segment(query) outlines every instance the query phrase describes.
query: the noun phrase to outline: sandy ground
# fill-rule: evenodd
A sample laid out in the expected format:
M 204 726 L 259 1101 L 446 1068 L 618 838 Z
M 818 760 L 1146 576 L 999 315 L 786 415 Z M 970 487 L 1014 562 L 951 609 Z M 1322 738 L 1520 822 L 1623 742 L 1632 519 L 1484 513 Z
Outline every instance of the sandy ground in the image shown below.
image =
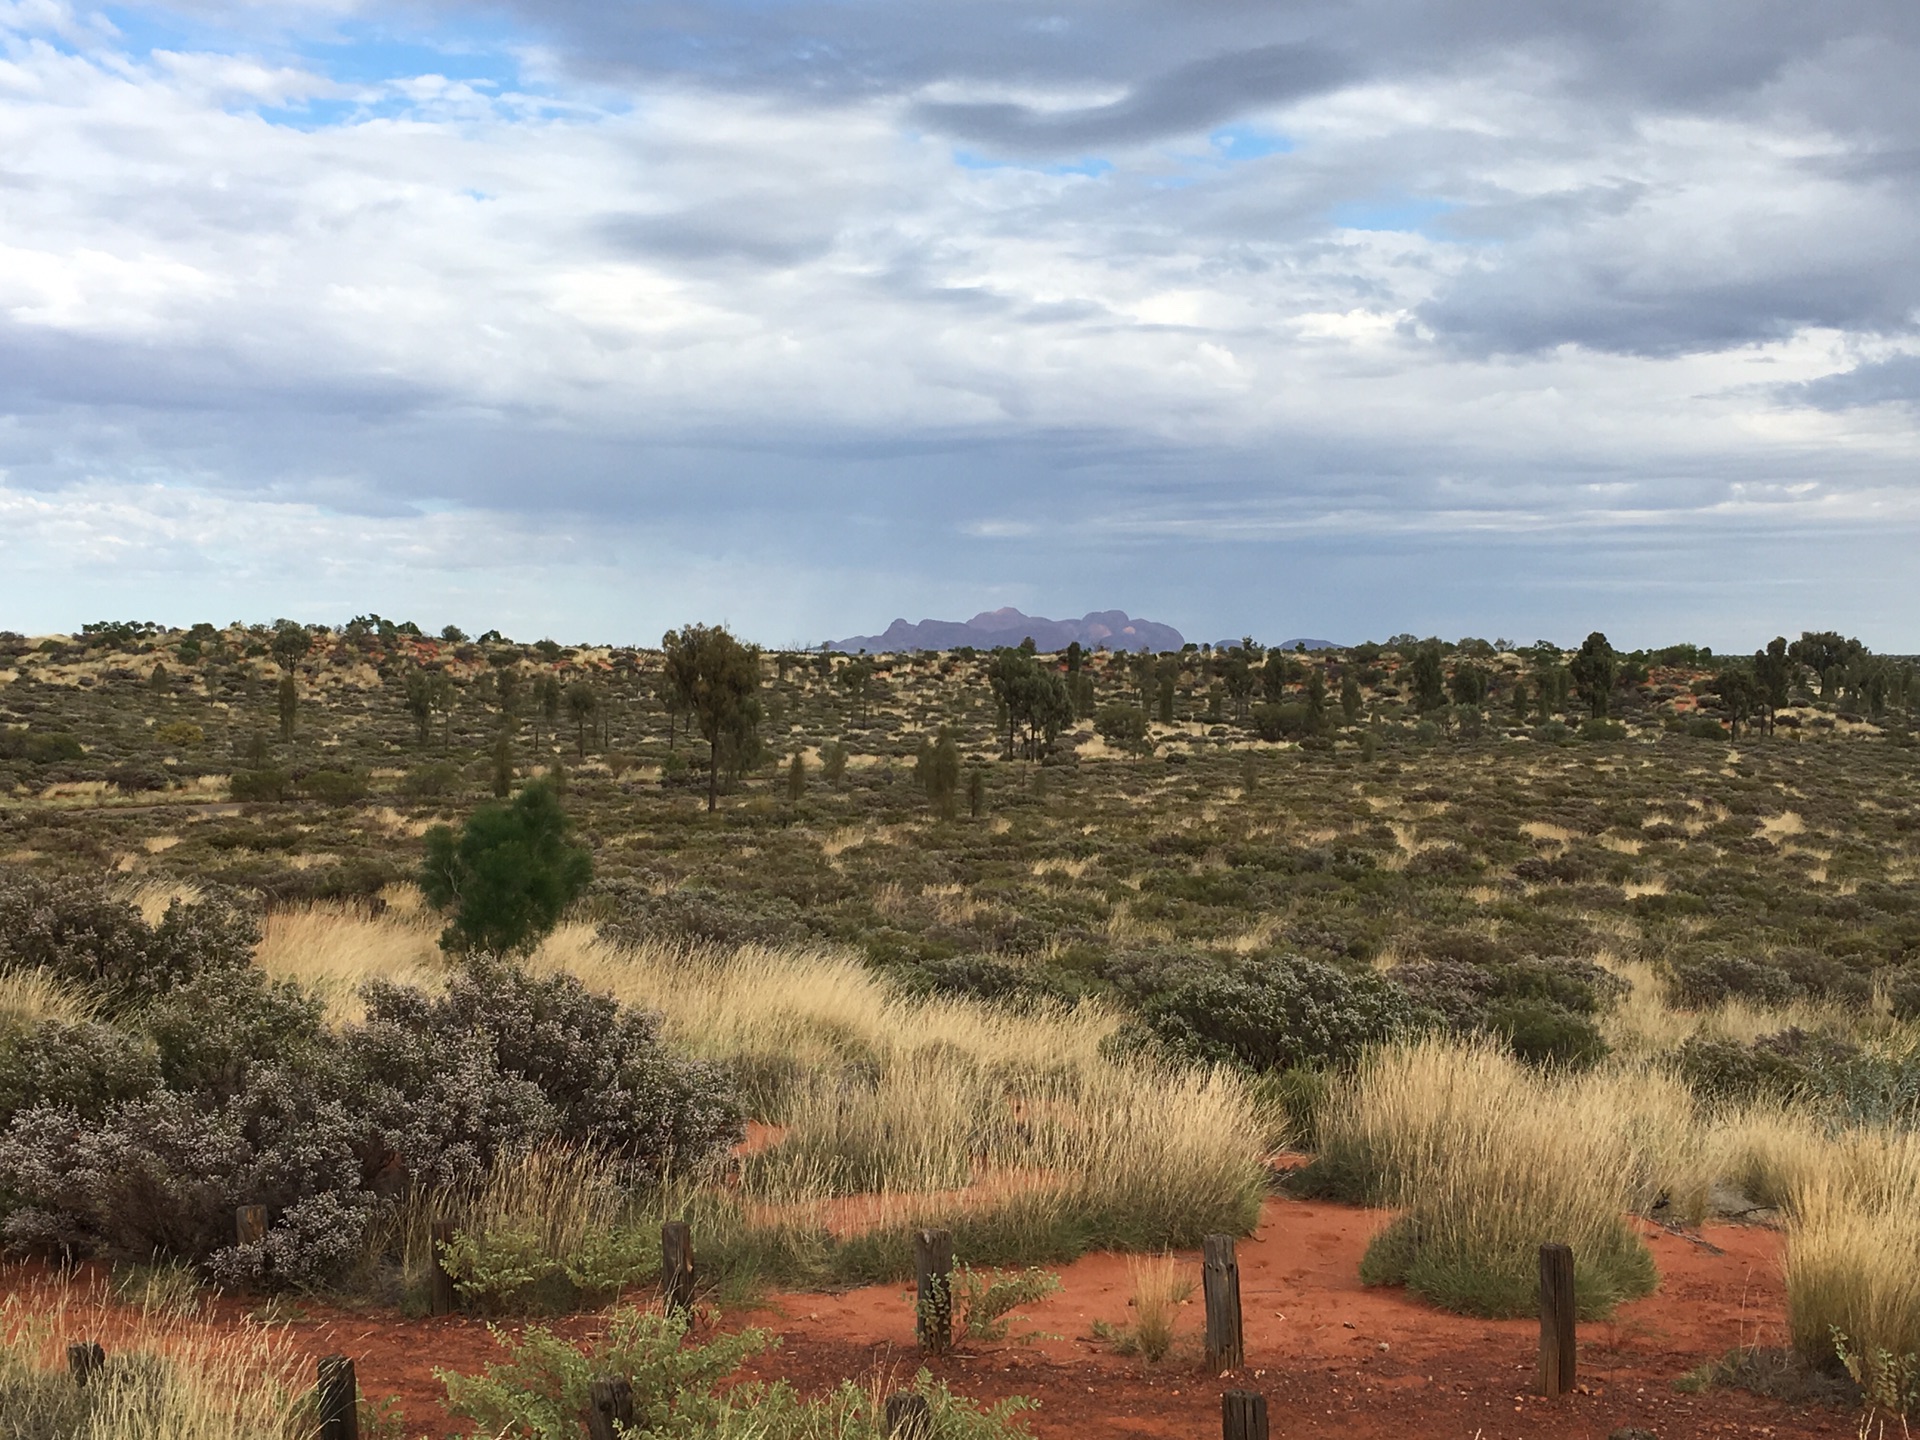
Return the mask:
M 1126 1324 L 1131 1284 L 1125 1257 L 1097 1254 L 1062 1269 L 1062 1291 L 1017 1313 L 1011 1341 L 968 1344 L 929 1367 L 958 1392 L 986 1401 L 1021 1394 L 1041 1402 L 1026 1418 L 1036 1436 L 1217 1436 L 1220 1395 L 1228 1387 L 1266 1393 L 1275 1437 L 1433 1437 L 1600 1440 L 1624 1425 L 1642 1427 L 1660 1437 L 1853 1435 L 1858 1416 L 1816 1405 L 1790 1405 L 1724 1389 L 1693 1396 L 1673 1390 L 1673 1379 L 1737 1346 L 1785 1344 L 1778 1234 L 1758 1228 L 1715 1226 L 1698 1239 L 1646 1228 L 1662 1277 L 1658 1293 L 1580 1331 L 1580 1390 L 1554 1403 L 1532 1395 L 1538 1322 L 1473 1320 L 1440 1312 L 1397 1291 L 1363 1289 L 1356 1273 L 1365 1244 L 1386 1217 L 1350 1207 L 1273 1198 L 1255 1235 L 1239 1245 L 1248 1366 L 1230 1376 L 1206 1373 L 1198 1349 L 1203 1316 L 1196 1287 L 1174 1355 L 1156 1365 L 1120 1356 L 1091 1336 L 1093 1321 Z M 724 1326 L 756 1324 L 781 1336 L 781 1346 L 748 1367 L 758 1378 L 785 1378 L 809 1392 L 878 1373 L 905 1381 L 919 1365 L 908 1289 L 892 1284 L 838 1293 L 779 1295 L 758 1310 L 729 1312 Z M 411 1432 L 440 1436 L 448 1429 L 435 1367 L 474 1372 L 499 1355 L 485 1323 L 467 1318 L 408 1320 L 383 1311 L 360 1314 L 314 1308 L 293 1327 L 297 1343 L 311 1358 L 336 1351 L 355 1358 L 365 1396 L 399 1398 Z M 578 1339 L 594 1333 L 598 1317 L 569 1317 L 553 1327 Z M 1198 1256 L 1180 1256 L 1198 1281 Z

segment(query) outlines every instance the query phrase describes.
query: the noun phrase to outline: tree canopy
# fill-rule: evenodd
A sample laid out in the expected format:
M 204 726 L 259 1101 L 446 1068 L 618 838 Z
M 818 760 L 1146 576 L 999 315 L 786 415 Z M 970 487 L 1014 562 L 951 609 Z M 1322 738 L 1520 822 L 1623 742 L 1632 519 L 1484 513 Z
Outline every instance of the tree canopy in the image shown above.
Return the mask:
M 552 786 L 542 782 L 527 786 L 510 804 L 484 806 L 471 816 L 458 834 L 446 824 L 434 827 L 425 835 L 426 855 L 419 881 L 426 899 L 437 910 L 451 915 L 439 943 L 451 952 L 505 955 L 532 951 L 591 880 L 592 864 L 588 849 L 570 840 L 571 825 Z
M 717 806 L 719 776 L 723 765 L 736 771 L 751 763 L 758 753 L 760 719 L 758 650 L 741 644 L 722 626 L 691 624 L 663 636 L 665 679 L 678 707 L 690 713 L 710 749 L 707 807 L 712 812 Z

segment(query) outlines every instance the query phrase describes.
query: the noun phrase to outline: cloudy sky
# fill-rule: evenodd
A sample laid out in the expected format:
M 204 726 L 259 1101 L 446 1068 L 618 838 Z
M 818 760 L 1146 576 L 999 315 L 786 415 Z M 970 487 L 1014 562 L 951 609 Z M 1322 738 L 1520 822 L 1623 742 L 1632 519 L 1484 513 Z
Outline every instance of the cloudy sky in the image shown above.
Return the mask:
M 784 644 L 1010 604 L 1050 616 L 1121 607 L 1204 637 L 1436 633 L 1753 646 L 1776 632 L 1837 625 L 1882 650 L 1920 650 L 1920 8 L 1910 0 L 1057 0 L 509 0 L 501 5 L 0 0 L 0 629 L 69 629 L 90 618 L 343 620 L 358 612 L 572 639 L 643 639 L 697 617 Z

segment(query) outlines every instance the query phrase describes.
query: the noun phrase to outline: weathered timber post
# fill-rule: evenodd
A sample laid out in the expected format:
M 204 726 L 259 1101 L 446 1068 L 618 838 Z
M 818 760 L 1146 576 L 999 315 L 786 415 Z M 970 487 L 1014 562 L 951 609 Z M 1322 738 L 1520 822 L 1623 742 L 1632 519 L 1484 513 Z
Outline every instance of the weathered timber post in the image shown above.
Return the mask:
M 237 1206 L 235 1217 L 235 1228 L 236 1240 L 239 1245 L 245 1245 L 263 1240 L 267 1232 L 268 1218 L 266 1206 L 259 1204 Z
M 69 1369 L 77 1385 L 85 1386 L 91 1376 L 103 1367 L 105 1356 L 103 1346 L 95 1340 L 68 1344 L 67 1357 Z
M 885 1428 L 886 1440 L 930 1440 L 932 1423 L 930 1404 L 924 1396 L 909 1392 L 897 1392 L 887 1397 L 885 1408 Z
M 1268 1440 L 1268 1409 L 1266 1399 L 1261 1393 L 1242 1390 L 1228 1390 L 1222 1396 L 1222 1440 Z
M 629 1380 L 622 1376 L 602 1375 L 590 1381 L 587 1427 L 589 1440 L 615 1440 L 619 1432 L 616 1426 L 631 1427 L 634 1421 L 632 1388 Z
M 1217 1373 L 1240 1368 L 1244 1363 L 1241 1298 L 1234 1238 L 1223 1233 L 1206 1236 L 1203 1243 L 1203 1284 L 1205 1315 L 1205 1349 L 1208 1367 Z
M 929 1353 L 942 1353 L 950 1349 L 952 1341 L 952 1274 L 953 1265 L 951 1235 L 949 1230 L 919 1230 L 915 1237 L 916 1285 L 916 1338 L 922 1350 Z
M 353 1361 L 339 1354 L 320 1358 L 317 1368 L 316 1402 L 315 1406 L 318 1440 L 359 1440 L 357 1381 Z
M 690 1226 L 686 1221 L 668 1221 L 662 1225 L 662 1282 L 664 1302 L 669 1313 L 689 1311 L 692 1305 L 695 1281 L 695 1262 Z
M 457 1228 L 454 1222 L 449 1220 L 436 1220 L 430 1224 L 429 1263 L 429 1279 L 430 1283 L 429 1306 L 431 1315 L 442 1316 L 452 1314 L 456 1306 L 456 1293 L 453 1280 L 445 1265 L 445 1249 L 453 1243 Z
M 1574 1388 L 1576 1373 L 1576 1304 L 1573 1252 L 1565 1243 L 1542 1244 L 1539 1254 L 1540 1290 L 1540 1385 L 1547 1398 L 1557 1398 Z

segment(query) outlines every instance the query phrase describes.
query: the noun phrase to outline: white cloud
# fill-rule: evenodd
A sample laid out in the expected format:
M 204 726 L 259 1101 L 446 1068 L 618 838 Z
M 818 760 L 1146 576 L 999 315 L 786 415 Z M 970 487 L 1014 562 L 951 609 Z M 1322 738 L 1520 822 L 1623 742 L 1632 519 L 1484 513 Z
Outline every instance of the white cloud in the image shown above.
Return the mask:
M 1567 98 L 1594 78 L 1590 53 L 1525 43 L 1427 67 L 1314 64 L 1307 90 L 1243 108 L 1294 149 L 1222 166 L 1180 88 L 1205 54 L 1105 58 L 1081 71 L 1014 67 L 990 87 L 972 40 L 841 89 L 737 82 L 749 70 L 597 65 L 564 27 L 500 40 L 524 60 L 510 84 L 462 69 L 452 51 L 383 78 L 330 79 L 323 46 L 133 47 L 72 10 L 0 8 L 0 148 L 11 157 L 0 273 L 0 362 L 13 394 L 0 440 L 10 563 L 47 578 L 34 603 L 60 602 L 60 575 L 111 565 L 175 595 L 208 574 L 250 596 L 295 573 L 331 595 L 397 566 L 418 596 L 507 565 L 554 624 L 599 612 L 562 577 L 613 535 L 672 561 L 621 585 L 672 620 L 747 563 L 760 624 L 855 631 L 967 589 L 1030 598 L 1036 544 L 1073 554 L 1063 610 L 1136 603 L 1137 544 L 1286 546 L 1306 533 L 1361 547 L 1493 533 L 1612 535 L 1625 553 L 1650 526 L 1711 546 L 1731 527 L 1915 527 L 1920 428 L 1911 405 L 1814 408 L 1790 388 L 1911 354 L 1920 201 L 1867 166 L 1898 117 L 1841 113 L 1813 58 L 1697 114 L 1617 85 L 1605 106 Z M 984 98 L 1036 119 L 1126 109 L 1099 168 L 983 152 L 919 122 Z M 1165 617 L 1200 632 L 1285 621 L 1281 598 L 1215 589 L 1194 557 Z M 291 10 L 286 26 L 342 24 L 345 12 Z M 1407 588 L 1408 624 L 1432 592 Z

